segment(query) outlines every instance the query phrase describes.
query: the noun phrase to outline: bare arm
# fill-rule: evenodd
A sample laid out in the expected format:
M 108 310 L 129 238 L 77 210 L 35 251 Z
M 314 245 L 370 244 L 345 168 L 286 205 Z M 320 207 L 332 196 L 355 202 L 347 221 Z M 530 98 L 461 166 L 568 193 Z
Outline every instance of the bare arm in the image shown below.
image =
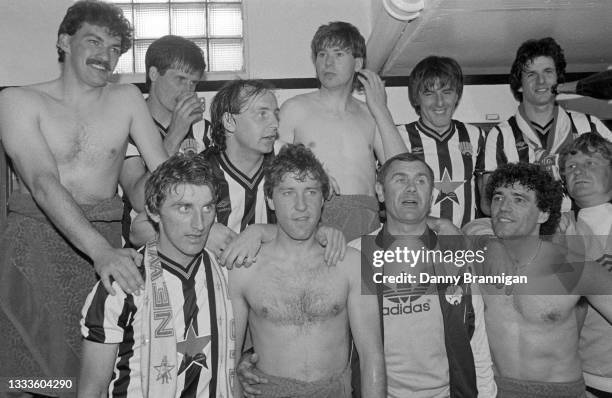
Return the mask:
M 12 160 L 17 173 L 28 188 L 34 199 L 51 221 L 73 245 L 91 258 L 95 269 L 107 290 L 114 294 L 110 281 L 110 275 L 120 284 L 121 288 L 129 292 L 138 291 L 144 283 L 136 268 L 136 261 L 139 261 L 139 256 L 135 251 L 128 249 L 114 249 L 102 235 L 91 225 L 69 191 L 62 185 L 56 161 L 40 129 L 37 109 L 42 106 L 37 94 L 29 93 L 22 89 L 8 89 L 0 93 L 0 135 L 7 153 Z
M 102 398 L 107 396 L 109 384 L 114 367 L 114 363 L 117 355 L 118 344 L 108 344 L 98 343 L 83 339 L 81 367 L 78 386 L 78 398 L 85 398 L 98 397 Z
M 366 69 L 362 69 L 359 73 L 358 78 L 364 87 L 367 106 L 376 123 L 378 134 L 375 135 L 374 144 L 374 149 L 376 156 L 381 164 L 388 159 L 400 153 L 406 152 L 407 149 L 394 123 L 391 115 L 387 107 L 387 98 L 384 84 L 380 78 L 376 73 Z
M 119 179 L 120 184 L 123 189 L 124 193 L 129 199 L 132 208 L 138 212 L 144 212 L 145 199 L 144 190 L 146 181 L 149 175 L 148 174 L 144 163 L 140 156 L 134 156 L 124 160 Z
M 143 245 L 147 242 L 155 238 L 157 234 L 155 230 L 153 225 L 147 216 L 146 212 L 142 212 L 137 215 L 132 221 L 130 227 L 130 233 L 129 237 L 130 241 L 135 247 L 139 247 Z
M 167 159 L 168 155 L 164 147 L 145 102 L 140 92 L 135 86 L 127 85 L 124 91 L 127 94 L 121 97 L 126 102 L 125 106 L 132 110 L 132 115 L 130 127 L 130 135 L 135 143 L 145 162 L 148 170 L 155 170 L 157 166 Z
M 285 143 L 294 143 L 295 137 L 295 129 L 299 119 L 299 115 L 301 112 L 301 106 L 296 99 L 292 98 L 284 102 L 280 109 L 279 118 L 279 126 L 278 130 L 279 134 L 279 140 Z
M 172 118 L 168 127 L 168 132 L 163 141 L 166 150 L 171 155 L 178 151 L 182 142 L 185 138 L 191 126 L 203 119 L 203 113 L 205 109 L 205 99 L 198 97 L 196 93 L 191 92 L 187 92 L 178 97 L 177 103 L 173 111 Z
M 353 249 L 349 249 L 343 262 L 339 267 L 344 267 L 349 277 L 349 285 L 348 308 L 350 327 L 355 344 L 360 357 L 362 396 L 367 397 L 386 397 L 386 377 L 384 360 L 379 309 L 377 295 L 362 295 L 361 288 L 360 257 L 359 252 Z

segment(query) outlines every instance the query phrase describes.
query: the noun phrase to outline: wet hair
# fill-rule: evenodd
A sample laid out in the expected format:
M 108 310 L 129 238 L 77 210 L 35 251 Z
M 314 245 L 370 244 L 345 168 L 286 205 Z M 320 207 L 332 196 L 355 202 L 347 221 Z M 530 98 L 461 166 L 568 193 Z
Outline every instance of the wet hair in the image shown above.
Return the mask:
M 272 91 L 273 87 L 267 83 L 261 80 L 247 80 L 237 79 L 228 82 L 219 90 L 212 100 L 210 107 L 211 123 L 211 137 L 214 145 L 221 151 L 225 150 L 226 146 L 226 132 L 223 121 L 225 113 L 234 114 L 240 114 L 245 110 L 251 100 L 261 94 Z
M 177 153 L 161 164 L 152 174 L 146 182 L 145 187 L 145 203 L 150 213 L 157 215 L 165 200 L 171 192 L 176 192 L 179 186 L 186 184 L 209 187 L 214 201 L 216 203 L 217 193 L 217 188 L 211 166 L 203 157 L 193 154 L 187 154 Z
M 539 165 L 527 163 L 510 163 L 500 167 L 492 173 L 486 188 L 486 195 L 490 202 L 496 189 L 500 187 L 511 187 L 515 184 L 520 184 L 526 189 L 534 191 L 536 200 L 536 205 L 540 211 L 549 213 L 548 219 L 545 223 L 541 224 L 539 233 L 544 236 L 554 234 L 559 223 L 561 212 L 561 205 L 563 198 L 563 191 L 561 182 L 554 179 L 551 174 Z
M 335 21 L 319 27 L 316 32 L 311 42 L 311 55 L 314 62 L 319 51 L 332 47 L 338 47 L 346 51 L 351 53 L 353 57 L 363 59 L 364 67 L 366 63 L 366 44 L 364 38 L 355 26 L 347 22 Z M 353 82 L 353 89 L 361 88 L 361 84 L 357 78 L 357 74 L 355 74 Z
M 390 158 L 382 165 L 378 171 L 376 180 L 379 184 L 383 185 L 389 169 L 391 167 L 392 163 L 396 161 L 401 162 L 420 162 L 426 166 L 428 176 L 433 187 L 434 177 L 434 173 L 432 169 L 425 161 L 423 155 L 419 155 L 408 152 L 404 152 L 394 156 Z
M 454 89 L 458 95 L 457 104 L 461 98 L 463 90 L 463 75 L 460 65 L 453 58 L 437 56 L 429 56 L 420 61 L 414 68 L 409 77 L 409 81 L 408 90 L 410 103 L 418 114 L 420 114 L 419 94 L 427 90 L 432 90 L 447 87 Z
M 168 69 L 176 69 L 188 73 L 196 73 L 202 75 L 206 68 L 203 51 L 192 41 L 179 36 L 171 35 L 166 35 L 154 41 L 148 48 L 145 56 L 146 84 L 146 88 L 150 89 L 151 81 L 149 75 L 149 70 L 151 66 L 156 67 L 160 75 L 164 75 Z
M 612 167 L 612 143 L 599 135 L 595 133 L 586 133 L 581 135 L 560 153 L 559 163 L 561 175 L 564 177 L 565 173 L 565 164 L 569 156 L 581 153 L 588 155 L 599 153 L 602 157 L 610 162 L 610 167 Z
M 274 160 L 267 165 L 264 171 L 264 190 L 265 194 L 268 198 L 272 198 L 273 190 L 283 179 L 288 174 L 294 174 L 298 180 L 302 181 L 308 177 L 319 182 L 321 185 L 322 194 L 324 199 L 328 196 L 330 188 L 329 178 L 322 165 L 310 149 L 301 144 L 287 144 L 283 146 Z
M 510 87 L 515 99 L 522 103 L 523 95 L 519 90 L 522 86 L 522 73 L 535 58 L 540 57 L 549 57 L 553 59 L 557 75 L 557 79 L 558 83 L 562 83 L 565 75 L 566 61 L 563 50 L 557 42 L 551 37 L 527 40 L 517 50 L 516 56 L 511 68 L 509 79 Z
M 133 31 L 129 21 L 125 17 L 122 10 L 117 6 L 103 1 L 91 0 L 81 0 L 76 2 L 68 9 L 66 14 L 60 25 L 58 32 L 58 37 L 63 34 L 73 35 L 82 27 L 83 23 L 87 23 L 108 29 L 108 33 L 112 36 L 118 36 L 121 40 L 121 54 L 125 53 L 131 48 Z M 65 52 L 56 44 L 58 55 L 58 61 L 63 63 L 65 58 Z

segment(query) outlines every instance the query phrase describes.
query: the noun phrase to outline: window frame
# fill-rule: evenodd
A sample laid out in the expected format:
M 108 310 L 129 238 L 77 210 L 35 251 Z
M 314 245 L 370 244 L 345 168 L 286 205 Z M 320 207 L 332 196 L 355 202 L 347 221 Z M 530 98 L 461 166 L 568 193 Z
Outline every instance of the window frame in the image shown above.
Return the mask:
M 250 54 L 249 53 L 249 37 L 248 20 L 247 16 L 248 12 L 248 0 L 241 0 L 238 2 L 227 1 L 227 3 L 239 4 L 241 9 L 242 23 L 242 49 L 243 61 L 242 70 L 234 71 L 206 71 L 202 80 L 232 80 L 238 78 L 246 79 L 249 75 Z M 146 79 L 146 72 L 118 73 L 118 72 L 113 73 L 118 77 L 117 83 L 143 83 Z M 116 0 L 111 3 L 117 5 L 126 5 L 143 4 L 141 3 L 134 3 L 134 0 Z M 224 1 L 213 1 L 201 0 L 200 2 L 209 4 L 220 3 L 224 3 Z M 167 0 L 157 4 L 167 4 L 171 5 L 171 0 Z M 133 38 L 131 50 L 133 51 L 134 43 L 137 39 Z M 190 4 L 188 2 L 180 4 Z M 208 36 L 204 39 L 209 40 Z M 133 20 L 131 25 L 134 26 Z M 121 54 L 122 57 L 126 54 Z

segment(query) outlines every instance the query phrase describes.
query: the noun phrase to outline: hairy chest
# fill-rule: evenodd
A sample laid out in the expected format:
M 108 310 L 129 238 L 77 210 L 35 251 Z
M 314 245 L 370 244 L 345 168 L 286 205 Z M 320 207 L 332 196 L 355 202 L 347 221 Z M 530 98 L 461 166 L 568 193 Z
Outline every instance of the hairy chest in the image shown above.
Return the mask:
M 56 104 L 50 106 L 40 117 L 40 129 L 59 167 L 75 164 L 95 164 L 99 166 L 113 163 L 124 156 L 129 130 L 129 120 L 123 112 L 113 107 L 104 107 L 102 103 L 97 107 L 91 107 L 84 109 L 75 109 Z
M 348 286 L 333 270 L 321 269 L 291 273 L 285 272 L 267 273 L 256 281 L 248 293 L 251 310 L 256 316 L 278 324 L 300 326 L 321 322 L 336 317 L 346 310 Z

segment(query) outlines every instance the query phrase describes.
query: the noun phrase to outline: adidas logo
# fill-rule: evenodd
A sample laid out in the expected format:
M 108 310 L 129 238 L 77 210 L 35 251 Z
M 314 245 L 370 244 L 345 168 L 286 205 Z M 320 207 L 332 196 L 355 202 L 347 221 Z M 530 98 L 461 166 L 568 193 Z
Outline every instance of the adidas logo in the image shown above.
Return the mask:
M 400 315 L 407 314 L 425 312 L 430 311 L 430 303 L 426 302 L 422 304 L 414 304 L 410 301 L 408 304 L 404 304 L 398 303 L 393 306 L 383 306 L 382 311 L 383 316 L 396 315 Z

